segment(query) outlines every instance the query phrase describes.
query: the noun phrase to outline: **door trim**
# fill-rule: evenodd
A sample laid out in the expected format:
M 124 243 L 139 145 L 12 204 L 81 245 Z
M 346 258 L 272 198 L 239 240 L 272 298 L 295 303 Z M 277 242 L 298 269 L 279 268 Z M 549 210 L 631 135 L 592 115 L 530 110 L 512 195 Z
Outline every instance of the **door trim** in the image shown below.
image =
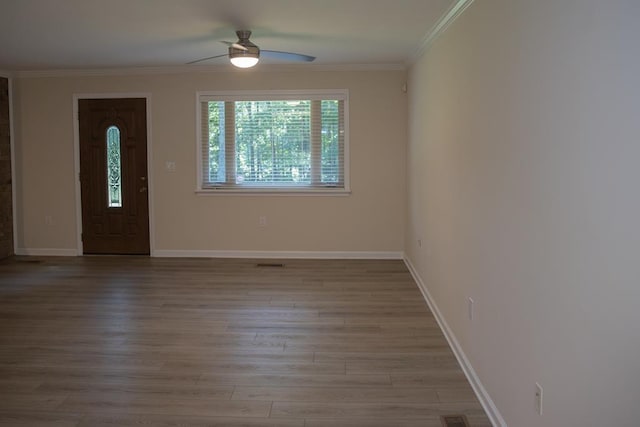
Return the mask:
M 80 175 L 80 143 L 79 132 L 78 105 L 80 99 L 102 99 L 125 98 L 144 98 L 146 105 L 147 148 L 148 203 L 149 221 L 149 235 L 150 257 L 155 257 L 155 236 L 153 230 L 155 229 L 154 200 L 154 191 L 152 153 L 151 111 L 150 107 L 151 101 L 151 93 L 145 93 L 133 92 L 119 93 L 85 93 L 73 94 L 74 163 L 75 183 L 76 221 L 76 237 L 77 247 L 76 254 L 83 257 L 82 228 L 83 230 L 82 217 L 81 190 Z

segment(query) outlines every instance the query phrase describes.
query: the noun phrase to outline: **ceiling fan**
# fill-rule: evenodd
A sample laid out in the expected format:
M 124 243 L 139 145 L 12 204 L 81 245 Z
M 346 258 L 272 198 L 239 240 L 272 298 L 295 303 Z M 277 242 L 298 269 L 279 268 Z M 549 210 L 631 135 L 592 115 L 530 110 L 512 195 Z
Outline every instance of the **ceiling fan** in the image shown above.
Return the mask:
M 289 52 L 266 50 L 262 50 L 256 45 L 250 41 L 251 31 L 247 30 L 237 30 L 236 34 L 239 40 L 235 42 L 221 41 L 229 46 L 227 54 L 218 55 L 204 58 L 189 62 L 186 64 L 192 64 L 220 57 L 229 57 L 232 64 L 237 67 L 242 68 L 250 68 L 257 64 L 261 56 L 271 58 L 288 61 L 311 62 L 315 60 L 315 57 L 307 55 Z

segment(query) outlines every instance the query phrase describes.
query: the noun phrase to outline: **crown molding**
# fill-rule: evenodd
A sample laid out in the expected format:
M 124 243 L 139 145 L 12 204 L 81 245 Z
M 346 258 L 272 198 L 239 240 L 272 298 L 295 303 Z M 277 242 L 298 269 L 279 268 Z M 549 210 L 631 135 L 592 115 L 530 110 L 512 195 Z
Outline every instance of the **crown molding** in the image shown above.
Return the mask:
M 472 4 L 474 0 L 457 0 L 442 16 L 425 36 L 422 40 L 419 47 L 411 57 L 407 65 L 411 65 L 417 61 L 430 47 L 439 36 L 443 34 L 450 25 Z
M 67 77 L 102 76 L 158 75 L 163 74 L 221 73 L 232 73 L 295 72 L 322 72 L 339 71 L 343 72 L 356 71 L 405 71 L 407 67 L 403 64 L 390 64 L 289 64 L 285 65 L 275 64 L 262 64 L 259 68 L 245 69 L 238 69 L 228 64 L 220 65 L 189 65 L 154 67 L 136 67 L 89 69 L 64 69 L 42 70 L 29 70 L 14 72 L 15 77 L 22 78 Z
M 11 78 L 13 78 L 15 73 L 10 71 L 0 69 L 0 77 Z

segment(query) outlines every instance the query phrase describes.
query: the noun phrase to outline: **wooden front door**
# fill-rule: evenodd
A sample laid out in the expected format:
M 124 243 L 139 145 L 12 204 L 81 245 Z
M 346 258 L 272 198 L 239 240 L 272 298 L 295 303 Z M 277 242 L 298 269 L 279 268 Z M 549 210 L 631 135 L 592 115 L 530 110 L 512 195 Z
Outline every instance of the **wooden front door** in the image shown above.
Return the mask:
M 150 254 L 149 227 L 147 154 L 146 99 L 79 99 L 80 175 L 81 184 L 82 230 L 83 252 L 87 254 Z

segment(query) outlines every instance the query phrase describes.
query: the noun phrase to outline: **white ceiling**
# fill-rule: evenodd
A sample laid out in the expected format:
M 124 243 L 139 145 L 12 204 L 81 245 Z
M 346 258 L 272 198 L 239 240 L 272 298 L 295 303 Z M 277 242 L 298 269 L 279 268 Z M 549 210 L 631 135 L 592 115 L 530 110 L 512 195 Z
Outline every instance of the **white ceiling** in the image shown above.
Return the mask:
M 419 49 L 432 28 L 453 5 L 456 0 L 0 0 L 0 70 L 11 71 L 179 66 L 196 59 L 226 53 L 227 47 L 220 40 L 236 41 L 234 29 L 249 29 L 253 31 L 251 40 L 262 49 L 288 51 L 316 56 L 314 64 L 349 65 L 357 64 L 394 65 L 405 64 Z M 225 57 L 203 63 L 228 66 Z

